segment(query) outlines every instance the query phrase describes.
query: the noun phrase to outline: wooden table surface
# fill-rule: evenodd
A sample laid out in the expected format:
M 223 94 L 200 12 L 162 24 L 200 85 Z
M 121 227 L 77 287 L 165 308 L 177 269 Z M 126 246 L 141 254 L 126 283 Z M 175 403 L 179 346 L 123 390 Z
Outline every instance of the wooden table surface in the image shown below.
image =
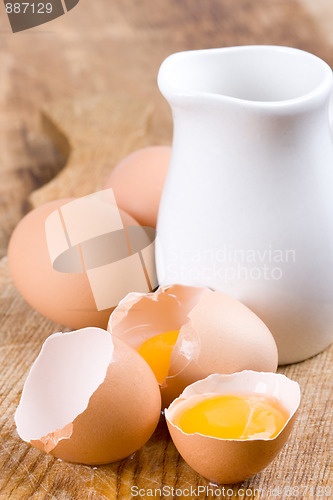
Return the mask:
M 6 253 L 10 234 L 19 220 L 29 209 L 55 197 L 88 193 L 100 187 L 106 175 L 124 154 L 145 144 L 171 144 L 172 126 L 170 111 L 157 89 L 156 78 L 160 63 L 170 53 L 181 50 L 256 43 L 289 45 L 314 52 L 333 66 L 333 4 L 329 0 L 122 0 L 82 1 L 66 15 L 48 24 L 26 32 L 12 34 L 2 3 L 0 9 L 0 337 L 0 499 L 130 499 L 132 485 L 147 489 L 144 498 L 149 498 L 149 488 L 167 487 L 164 496 L 156 494 L 154 498 L 186 498 L 187 488 L 209 485 L 206 481 L 191 470 L 179 456 L 168 436 L 163 419 L 149 443 L 132 457 L 122 462 L 100 467 L 89 467 L 64 463 L 34 449 L 18 439 L 13 418 L 28 370 L 46 337 L 61 328 L 32 310 L 18 294 L 9 275 Z M 301 412 L 290 439 L 278 458 L 262 473 L 222 494 L 200 493 L 196 498 L 291 498 L 289 487 L 297 498 L 333 498 L 332 441 L 333 347 L 313 359 L 279 369 L 300 383 L 302 392 Z M 168 495 L 171 487 L 180 489 L 173 495 Z M 330 486 L 332 490 L 331 496 L 325 496 Z M 239 488 L 248 488 L 245 496 Z M 98 137 L 92 130 L 100 131 Z

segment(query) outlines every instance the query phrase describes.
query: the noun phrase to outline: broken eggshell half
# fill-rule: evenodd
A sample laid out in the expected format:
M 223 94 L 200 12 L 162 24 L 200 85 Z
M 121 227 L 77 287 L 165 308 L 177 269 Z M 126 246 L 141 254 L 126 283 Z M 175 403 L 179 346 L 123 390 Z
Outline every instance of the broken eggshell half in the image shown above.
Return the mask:
M 167 425 L 173 441 L 177 449 L 185 461 L 199 474 L 213 482 L 227 484 L 241 482 L 267 467 L 280 451 L 287 440 L 293 427 L 300 402 L 300 389 L 298 383 L 291 380 L 281 374 L 250 371 L 246 370 L 241 372 L 228 375 L 214 374 L 187 387 L 181 395 L 165 411 Z M 279 433 L 273 438 L 260 438 L 243 440 L 239 439 L 223 439 L 209 436 L 198 433 L 190 434 L 185 433 L 175 424 L 180 414 L 207 396 L 224 395 L 242 396 L 247 395 L 257 395 L 276 398 L 288 413 L 289 417 Z
M 98 328 L 86 328 L 68 333 L 56 333 L 47 338 L 39 355 L 33 365 L 25 383 L 20 403 L 15 414 L 15 421 L 20 438 L 41 450 L 67 461 L 95 465 L 113 462 L 127 457 L 144 445 L 154 431 L 159 420 L 161 407 L 160 391 L 153 373 L 141 356 L 126 344 L 106 331 Z
M 275 372 L 277 368 L 278 354 L 274 338 L 264 323 L 247 307 L 235 299 L 221 292 L 203 288 L 178 285 L 160 287 L 156 292 L 146 294 L 130 293 L 121 301 L 110 317 L 108 330 L 136 349 L 149 339 L 164 332 L 175 330 L 179 330 L 179 334 L 172 351 L 168 375 L 160 385 L 162 397 L 162 408 L 167 407 L 188 385 L 213 373 L 233 373 L 247 369 L 251 370 Z

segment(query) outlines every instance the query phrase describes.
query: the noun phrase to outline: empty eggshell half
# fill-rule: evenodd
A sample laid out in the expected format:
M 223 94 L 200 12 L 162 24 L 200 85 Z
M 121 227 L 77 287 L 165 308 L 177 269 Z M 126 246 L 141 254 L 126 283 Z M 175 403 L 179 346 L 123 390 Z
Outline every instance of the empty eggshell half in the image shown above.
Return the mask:
M 64 460 L 88 464 L 102 464 L 117 461 L 130 455 L 141 447 L 150 437 L 155 429 L 160 417 L 161 401 L 159 388 L 151 369 L 138 353 L 119 339 L 98 328 L 85 328 L 74 332 L 53 334 L 45 342 L 39 355 L 33 365 L 25 383 L 20 403 L 15 414 L 15 420 L 20 437 L 37 448 Z
M 278 360 L 277 348 L 273 336 L 263 322 L 247 307 L 235 299 L 223 293 L 204 288 L 174 285 L 161 287 L 156 292 L 146 294 L 132 293 L 127 295 L 119 304 L 110 317 L 108 330 L 137 349 L 148 339 L 166 331 L 179 330 L 179 335 L 172 351 L 168 375 L 161 384 L 162 406 L 166 407 L 179 395 L 186 386 L 213 373 L 232 373 L 245 370 L 276 372 Z
M 248 371 L 243 371 L 229 375 L 214 374 L 187 387 L 179 398 L 175 400 L 165 412 L 166 421 L 173 441 L 177 449 L 185 461 L 197 472 L 214 483 L 235 483 L 245 480 L 265 468 L 275 458 L 286 442 L 294 424 L 300 401 L 300 392 L 299 385 L 282 374 Z M 290 417 L 275 438 L 268 439 L 260 438 L 243 440 L 237 439 L 221 439 L 197 433 L 187 434 L 174 424 L 178 416 L 187 409 L 207 395 L 211 396 L 220 395 L 258 395 L 277 398 Z

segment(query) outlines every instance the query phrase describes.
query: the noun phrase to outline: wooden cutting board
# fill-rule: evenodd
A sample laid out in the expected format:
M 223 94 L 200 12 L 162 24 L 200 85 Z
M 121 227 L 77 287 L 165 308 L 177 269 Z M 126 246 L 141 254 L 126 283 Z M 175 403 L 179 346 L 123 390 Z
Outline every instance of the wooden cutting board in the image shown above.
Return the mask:
M 314 52 L 333 65 L 332 39 L 329 19 L 333 20 L 333 9 L 326 0 L 310 1 L 252 0 L 204 0 L 200 2 L 181 0 L 134 0 L 87 2 L 82 1 L 69 14 L 49 24 L 26 33 L 11 34 L 6 16 L 1 16 L 0 73 L 0 259 L 0 329 L 0 499 L 130 499 L 132 486 L 146 491 L 141 498 L 190 498 L 188 490 L 210 485 L 182 461 L 169 438 L 163 418 L 149 442 L 133 456 L 119 463 L 98 467 L 90 467 L 65 463 L 37 451 L 18 439 L 13 418 L 27 373 L 45 338 L 61 328 L 32 310 L 18 294 L 9 275 L 6 252 L 9 237 L 14 226 L 28 209 L 58 197 L 86 194 L 100 188 L 105 178 L 117 162 L 129 152 L 147 144 L 171 143 L 172 125 L 169 109 L 157 90 L 156 77 L 159 65 L 168 54 L 178 50 L 253 43 L 267 43 L 291 45 Z M 290 439 L 278 458 L 262 473 L 220 495 L 202 491 L 196 498 L 288 498 L 291 488 L 297 498 L 330 498 L 324 488 L 332 487 L 332 453 L 333 347 L 310 360 L 279 369 L 301 384 L 302 402 L 299 417 Z M 164 495 L 150 491 L 164 487 Z M 245 497 L 241 488 L 248 488 Z

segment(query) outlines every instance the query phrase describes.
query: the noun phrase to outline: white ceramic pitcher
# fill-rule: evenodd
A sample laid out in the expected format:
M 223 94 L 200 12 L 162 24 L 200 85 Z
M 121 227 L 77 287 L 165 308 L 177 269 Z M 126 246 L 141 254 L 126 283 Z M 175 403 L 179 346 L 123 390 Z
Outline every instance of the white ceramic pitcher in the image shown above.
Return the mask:
M 158 277 L 161 284 L 179 283 L 197 286 L 206 286 L 223 291 L 237 298 L 256 312 L 272 331 L 278 346 L 280 363 L 296 362 L 307 358 L 326 348 L 333 341 L 333 145 L 329 122 L 329 103 L 332 86 L 332 72 L 329 66 L 316 56 L 296 49 L 271 46 L 246 46 L 176 53 L 167 58 L 160 68 L 158 79 L 159 88 L 171 106 L 174 120 L 174 133 L 172 158 L 159 212 L 156 253 Z

